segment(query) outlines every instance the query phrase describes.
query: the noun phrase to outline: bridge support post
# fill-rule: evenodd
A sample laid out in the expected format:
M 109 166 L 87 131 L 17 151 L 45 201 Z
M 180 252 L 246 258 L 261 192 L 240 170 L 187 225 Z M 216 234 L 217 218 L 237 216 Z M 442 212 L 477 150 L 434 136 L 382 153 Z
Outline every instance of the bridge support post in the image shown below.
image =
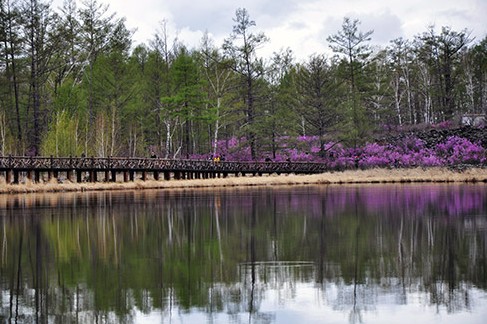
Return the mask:
M 15 170 L 14 169 L 13 176 L 13 182 L 14 184 L 18 184 L 19 182 L 19 171 Z
M 90 182 L 97 182 L 97 172 L 94 170 L 90 170 Z
M 105 177 L 104 181 L 106 182 L 109 182 L 110 180 L 110 172 L 107 170 L 105 170 L 104 175 L 105 173 Z
M 165 171 L 167 172 L 164 172 L 164 179 L 166 180 L 170 180 L 171 176 L 171 175 L 169 171 Z
M 147 171 L 143 170 L 145 171 L 142 171 L 142 181 L 146 181 L 147 179 Z
M 154 179 L 154 180 L 158 181 L 160 177 L 159 175 L 159 171 L 154 171 L 153 175 Z
M 117 181 L 116 176 L 116 172 L 115 170 L 111 170 L 111 182 L 115 182 Z
M 76 177 L 77 183 L 81 183 L 82 181 L 82 177 L 83 171 L 79 170 L 76 170 Z
M 128 182 L 129 180 L 129 173 L 128 171 L 124 171 L 123 174 L 123 180 L 124 182 Z
M 134 181 L 135 179 L 135 171 L 131 170 L 129 172 L 129 177 L 130 181 Z
M 34 172 L 34 181 L 35 183 L 39 183 L 40 181 L 40 171 L 36 170 Z

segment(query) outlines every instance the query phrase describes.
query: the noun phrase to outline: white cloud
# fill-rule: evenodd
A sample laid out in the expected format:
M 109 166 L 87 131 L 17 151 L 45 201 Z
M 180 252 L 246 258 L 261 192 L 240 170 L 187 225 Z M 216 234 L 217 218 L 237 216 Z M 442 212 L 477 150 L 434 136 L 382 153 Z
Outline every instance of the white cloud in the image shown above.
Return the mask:
M 115 1 L 97 0 L 101 2 L 108 3 L 112 12 L 116 12 L 119 17 L 126 17 L 128 28 L 138 28 L 134 37 L 137 42 L 148 43 L 156 32 L 162 20 L 168 20 L 168 33 L 174 33 L 171 38 L 178 34 L 178 38 L 190 47 L 198 46 L 202 35 L 206 31 L 213 35 L 218 46 L 231 32 L 236 8 L 246 8 L 256 24 L 255 32 L 263 31 L 271 40 L 262 51 L 266 56 L 282 48 L 290 47 L 299 59 L 305 59 L 312 54 L 327 51 L 326 37 L 340 30 L 344 16 L 362 21 L 361 31 L 374 30 L 371 44 L 383 46 L 389 41 L 398 37 L 410 38 L 425 31 L 429 25 L 434 24 L 438 29 L 442 26 L 448 26 L 457 31 L 467 28 L 479 40 L 487 36 L 487 25 L 484 17 L 487 12 L 487 0 L 398 0 L 279 0 L 177 0 L 172 1 L 150 0 L 119 0 Z M 54 0 L 55 7 L 61 5 L 63 0 Z

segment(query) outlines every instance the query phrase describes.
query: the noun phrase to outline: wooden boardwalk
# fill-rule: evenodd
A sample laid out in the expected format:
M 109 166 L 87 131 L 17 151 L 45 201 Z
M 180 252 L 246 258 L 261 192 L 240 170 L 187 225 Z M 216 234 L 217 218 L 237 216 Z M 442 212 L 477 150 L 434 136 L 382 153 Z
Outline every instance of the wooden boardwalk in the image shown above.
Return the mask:
M 266 174 L 314 174 L 328 171 L 326 164 L 305 162 L 249 162 L 227 161 L 214 162 L 209 160 L 194 160 L 151 158 L 133 158 L 111 157 L 106 158 L 82 157 L 38 157 L 0 156 L 0 176 L 4 176 L 7 183 L 19 184 L 27 179 L 35 183 L 42 181 L 48 181 L 55 178 L 61 181 L 66 179 L 72 182 L 95 182 L 99 181 L 112 182 L 121 181 L 126 182 L 138 179 L 147 180 L 151 178 L 155 180 L 186 179 L 206 179 L 224 177 L 229 175 L 240 176 L 252 175 L 259 176 Z

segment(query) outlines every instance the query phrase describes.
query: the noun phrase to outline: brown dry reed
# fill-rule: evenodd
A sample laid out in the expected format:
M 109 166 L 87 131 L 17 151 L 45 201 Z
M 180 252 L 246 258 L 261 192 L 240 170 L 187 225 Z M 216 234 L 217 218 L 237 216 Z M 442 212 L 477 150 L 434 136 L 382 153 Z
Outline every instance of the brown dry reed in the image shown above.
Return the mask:
M 457 171 L 446 168 L 440 167 L 436 168 L 383 169 L 351 170 L 340 172 L 329 172 L 313 175 L 273 175 L 237 177 L 231 176 L 226 178 L 183 180 L 150 180 L 144 181 L 138 180 L 131 182 L 117 182 L 75 183 L 67 181 L 60 183 L 55 179 L 45 182 L 35 184 L 28 180 L 22 184 L 6 184 L 5 179 L 0 179 L 0 194 L 17 193 L 52 192 L 92 191 L 113 190 L 170 189 L 251 186 L 297 185 L 326 184 L 363 184 L 386 183 L 419 183 L 423 182 L 452 183 L 474 183 L 478 182 L 487 183 L 487 169 L 477 168 L 471 168 L 461 171 Z

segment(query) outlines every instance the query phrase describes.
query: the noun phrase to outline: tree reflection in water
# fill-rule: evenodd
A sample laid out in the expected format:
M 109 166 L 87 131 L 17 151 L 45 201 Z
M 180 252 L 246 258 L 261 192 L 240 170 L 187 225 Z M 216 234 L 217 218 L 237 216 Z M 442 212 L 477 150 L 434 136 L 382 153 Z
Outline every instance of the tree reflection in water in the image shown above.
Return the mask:
M 326 308 L 326 315 L 358 323 L 372 316 L 380 317 L 388 304 L 435 306 L 431 312 L 468 315 L 486 307 L 487 190 L 485 185 L 386 185 L 381 186 L 324 186 L 207 190 L 149 191 L 0 196 L 1 245 L 0 254 L 0 319 L 12 322 L 133 322 L 145 316 L 156 316 L 164 322 L 188 318 L 217 323 L 230 322 L 274 323 L 285 322 L 284 316 L 302 316 L 310 322 Z M 293 309 L 293 303 L 302 299 L 310 288 L 318 297 L 304 304 L 305 312 Z M 480 293 L 485 299 L 475 298 Z

